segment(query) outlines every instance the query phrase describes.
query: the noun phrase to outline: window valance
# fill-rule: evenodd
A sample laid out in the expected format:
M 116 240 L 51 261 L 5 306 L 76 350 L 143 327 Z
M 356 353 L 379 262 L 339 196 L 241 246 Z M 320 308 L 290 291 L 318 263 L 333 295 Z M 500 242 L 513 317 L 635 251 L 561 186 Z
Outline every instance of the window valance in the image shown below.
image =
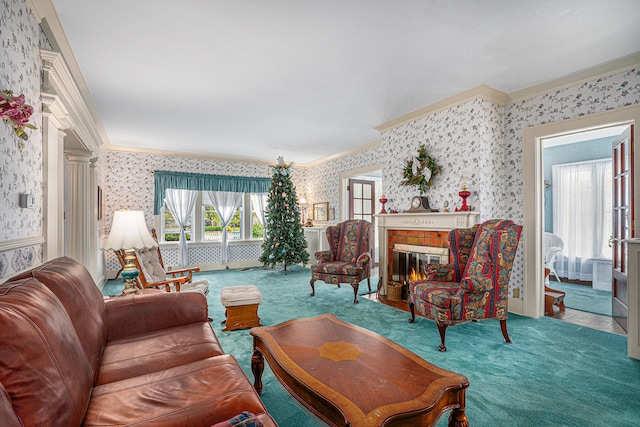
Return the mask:
M 220 191 L 250 193 L 268 193 L 271 182 L 270 178 L 216 175 L 166 171 L 156 170 L 154 173 L 154 215 L 159 215 L 164 201 L 166 189 L 184 189 L 202 191 Z

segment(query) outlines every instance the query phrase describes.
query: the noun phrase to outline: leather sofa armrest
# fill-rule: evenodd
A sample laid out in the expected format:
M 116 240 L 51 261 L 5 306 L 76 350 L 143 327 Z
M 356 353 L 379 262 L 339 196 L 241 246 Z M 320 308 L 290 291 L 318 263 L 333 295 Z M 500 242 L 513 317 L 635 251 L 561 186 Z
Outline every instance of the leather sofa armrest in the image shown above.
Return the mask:
M 199 322 L 208 322 L 208 310 L 206 298 L 202 293 L 196 292 L 172 293 L 160 292 L 154 292 L 114 297 L 106 300 L 106 319 L 108 330 L 108 340 L 112 340 L 142 333 Z

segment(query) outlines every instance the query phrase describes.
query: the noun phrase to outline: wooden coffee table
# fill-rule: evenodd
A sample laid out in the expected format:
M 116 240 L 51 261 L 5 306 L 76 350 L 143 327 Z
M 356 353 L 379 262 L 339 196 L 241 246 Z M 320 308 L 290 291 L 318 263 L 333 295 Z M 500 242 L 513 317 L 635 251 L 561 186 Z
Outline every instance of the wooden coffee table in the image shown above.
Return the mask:
M 469 384 L 465 376 L 439 368 L 392 341 L 370 331 L 342 321 L 329 313 L 317 317 L 291 320 L 274 326 L 253 328 L 249 331 L 253 337 L 254 347 L 251 365 L 255 380 L 253 385 L 259 394 L 263 391 L 262 378 L 265 357 L 277 378 L 290 393 L 319 417 L 330 425 L 359 427 L 376 426 L 433 426 L 445 411 L 452 410 L 448 426 L 465 427 L 469 425 L 465 412 L 465 391 Z

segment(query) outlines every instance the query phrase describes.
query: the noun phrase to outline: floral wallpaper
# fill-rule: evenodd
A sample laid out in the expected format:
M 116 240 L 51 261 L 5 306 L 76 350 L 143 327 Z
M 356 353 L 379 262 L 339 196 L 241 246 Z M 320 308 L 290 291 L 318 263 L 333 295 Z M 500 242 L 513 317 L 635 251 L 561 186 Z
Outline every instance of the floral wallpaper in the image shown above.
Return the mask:
M 0 121 L 0 243 L 13 240 L 42 236 L 42 202 L 43 198 L 42 165 L 42 109 L 40 99 L 40 86 L 41 64 L 39 53 L 40 28 L 25 1 L 0 0 L 0 88 L 12 90 L 16 94 L 24 94 L 28 104 L 32 105 L 35 110 L 30 122 L 39 128 L 35 130 L 26 130 L 29 136 L 21 151 L 20 146 L 21 141 L 10 127 Z M 41 258 L 41 245 L 0 251 L 0 281 L 39 262 Z M 37 206 L 28 209 L 19 207 L 19 196 L 23 193 L 34 194 Z
M 339 174 L 343 172 L 378 163 L 382 164 L 382 190 L 388 198 L 387 209 L 407 210 L 412 196 L 418 194 L 414 188 L 401 186 L 402 170 L 410 153 L 424 143 L 429 154 L 437 160 L 442 170 L 427 193 L 432 207 L 442 210 L 444 201 L 449 201 L 450 211 L 460 206 L 459 187 L 460 174 L 465 173 L 471 178 L 469 203 L 473 209 L 481 213 L 481 221 L 498 217 L 510 219 L 522 224 L 524 217 L 522 141 L 522 132 L 525 128 L 640 103 L 640 68 L 561 89 L 501 107 L 491 102 L 480 99 L 469 101 L 384 131 L 380 147 L 323 163 L 305 171 L 303 186 L 312 196 L 312 200 L 328 200 L 331 206 L 338 206 Z M 510 292 L 517 288 L 523 296 L 523 245 L 520 245 L 510 279 Z

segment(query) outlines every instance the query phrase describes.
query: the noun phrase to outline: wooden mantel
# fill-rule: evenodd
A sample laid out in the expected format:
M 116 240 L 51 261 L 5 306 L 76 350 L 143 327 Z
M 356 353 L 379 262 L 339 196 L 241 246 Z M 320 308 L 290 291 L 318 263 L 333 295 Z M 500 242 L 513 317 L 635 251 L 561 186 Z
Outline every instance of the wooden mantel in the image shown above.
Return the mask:
M 388 230 L 413 230 L 436 231 L 449 231 L 455 228 L 469 228 L 477 223 L 480 216 L 480 212 L 432 212 L 428 213 L 409 213 L 387 214 L 379 214 L 375 215 L 377 227 L 379 243 L 379 267 L 380 293 L 387 296 L 388 266 Z

